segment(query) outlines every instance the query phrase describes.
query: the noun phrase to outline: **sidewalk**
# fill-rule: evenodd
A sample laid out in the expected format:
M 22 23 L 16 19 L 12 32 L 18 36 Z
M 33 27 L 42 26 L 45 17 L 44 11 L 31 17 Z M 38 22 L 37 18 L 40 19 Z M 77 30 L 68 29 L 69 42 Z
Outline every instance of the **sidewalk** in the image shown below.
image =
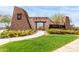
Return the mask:
M 38 31 L 35 33 L 31 35 L 20 37 L 16 37 L 10 38 L 0 39 L 0 45 L 10 42 L 15 41 L 24 40 L 33 38 L 41 36 L 45 34 L 45 32 L 40 30 L 41 31 Z
M 76 40 L 60 48 L 54 51 L 55 52 L 79 52 L 79 39 L 76 39 Z

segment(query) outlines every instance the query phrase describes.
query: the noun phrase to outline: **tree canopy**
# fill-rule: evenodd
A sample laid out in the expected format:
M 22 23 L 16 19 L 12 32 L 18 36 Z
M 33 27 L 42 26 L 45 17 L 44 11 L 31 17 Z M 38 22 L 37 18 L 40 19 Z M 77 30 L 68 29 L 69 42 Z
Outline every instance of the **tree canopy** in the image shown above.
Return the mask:
M 11 20 L 10 16 L 0 16 L 3 18 L 0 19 L 0 23 L 4 23 L 6 25 L 4 26 L 9 26 L 9 25 L 11 21 Z
M 58 23 L 63 21 L 63 17 L 66 15 L 63 14 L 56 14 L 52 16 L 51 19 L 53 22 Z

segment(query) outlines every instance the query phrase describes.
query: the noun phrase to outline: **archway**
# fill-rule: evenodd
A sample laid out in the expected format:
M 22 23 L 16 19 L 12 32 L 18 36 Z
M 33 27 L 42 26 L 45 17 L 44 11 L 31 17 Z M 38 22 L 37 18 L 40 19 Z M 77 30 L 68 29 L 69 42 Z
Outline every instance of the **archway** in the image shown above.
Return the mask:
M 36 28 L 36 30 L 45 30 L 45 22 L 35 22 Z

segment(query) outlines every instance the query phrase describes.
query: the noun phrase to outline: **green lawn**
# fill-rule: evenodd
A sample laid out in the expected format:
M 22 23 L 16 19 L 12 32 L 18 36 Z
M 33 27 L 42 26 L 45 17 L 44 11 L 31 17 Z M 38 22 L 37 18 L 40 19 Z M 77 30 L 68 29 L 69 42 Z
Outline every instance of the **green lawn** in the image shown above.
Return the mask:
M 72 35 L 62 35 L 58 34 L 60 35 L 51 35 L 43 36 L 36 38 L 34 38 L 30 40 L 26 40 L 13 42 L 8 43 L 0 46 L 0 51 L 7 52 L 25 52 L 23 51 L 28 52 L 48 52 L 53 51 L 57 49 L 70 42 L 78 38 L 78 36 Z

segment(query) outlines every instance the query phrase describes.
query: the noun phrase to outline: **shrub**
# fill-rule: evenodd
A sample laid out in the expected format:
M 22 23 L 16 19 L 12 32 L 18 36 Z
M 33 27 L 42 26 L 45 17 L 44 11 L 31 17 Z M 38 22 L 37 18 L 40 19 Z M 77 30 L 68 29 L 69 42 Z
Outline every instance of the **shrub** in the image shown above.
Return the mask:
M 72 30 L 68 30 L 60 29 L 49 29 L 45 31 L 49 32 L 47 33 L 54 34 L 79 34 L 79 31 Z
M 30 29 L 28 30 L 20 30 L 16 31 L 12 30 L 6 30 L 0 33 L 0 38 L 4 38 L 15 37 L 23 36 L 32 34 L 36 31 L 31 29 Z
M 40 30 L 44 30 L 45 29 L 41 26 L 40 26 L 36 29 Z

